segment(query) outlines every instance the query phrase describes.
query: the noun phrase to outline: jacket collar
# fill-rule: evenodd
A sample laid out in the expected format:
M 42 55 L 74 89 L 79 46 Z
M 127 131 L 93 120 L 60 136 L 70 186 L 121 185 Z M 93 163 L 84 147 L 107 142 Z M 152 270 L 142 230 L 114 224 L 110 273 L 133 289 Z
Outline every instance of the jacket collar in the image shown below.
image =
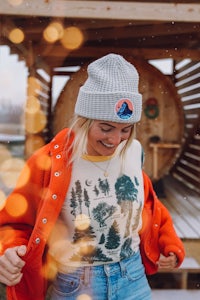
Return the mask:
M 68 146 L 70 146 L 72 143 L 74 138 L 74 134 L 73 133 L 69 133 L 69 129 L 68 128 L 64 128 L 66 129 L 61 130 L 52 140 L 50 143 L 50 155 L 53 156 L 58 154 L 66 150 Z

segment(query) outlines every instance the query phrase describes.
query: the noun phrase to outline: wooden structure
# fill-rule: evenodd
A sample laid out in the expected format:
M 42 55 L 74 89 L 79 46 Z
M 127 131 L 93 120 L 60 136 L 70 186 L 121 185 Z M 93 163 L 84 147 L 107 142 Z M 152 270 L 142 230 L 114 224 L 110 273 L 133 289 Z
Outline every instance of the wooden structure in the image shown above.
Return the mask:
M 165 189 L 166 197 L 162 199 L 162 201 L 169 211 L 173 219 L 174 225 L 177 232 L 180 238 L 187 240 L 188 239 L 200 239 L 200 217 L 199 213 L 200 209 L 199 194 L 187 187 L 184 183 L 180 183 L 180 182 L 176 180 L 172 180 L 172 176 L 166 176 L 164 180 Z
M 161 1 L 157 0 L 128 1 L 77 1 L 55 0 L 7 0 L 1 2 L 0 11 L 0 44 L 9 46 L 12 53 L 18 54 L 20 60 L 25 60 L 29 70 L 26 113 L 27 119 L 26 152 L 27 156 L 40 146 L 50 139 L 55 129 L 51 126 L 54 115 L 51 90 L 53 76 L 72 76 L 74 72 L 71 67 L 82 67 L 89 62 L 107 53 L 114 52 L 130 58 L 137 61 L 141 60 L 147 62 L 152 59 L 172 58 L 173 62 L 173 73 L 167 77 L 175 87 L 180 100 L 180 110 L 183 114 L 183 134 L 175 144 L 181 145 L 175 160 L 168 171 L 173 176 L 200 194 L 200 74 L 200 7 L 199 0 L 165 0 Z M 159 156 L 162 151 L 167 151 L 165 143 L 158 145 L 151 145 L 151 150 L 154 156 L 154 177 L 160 176 L 156 165 L 159 161 Z M 18 29 L 22 36 L 21 41 L 12 35 L 14 29 Z M 71 39 L 69 45 L 65 41 Z M 70 38 L 70 31 L 74 32 Z
M 174 281 L 173 283 L 174 280 L 173 275 L 178 275 L 179 278 L 177 278 L 178 283 L 177 284 L 178 288 L 183 289 L 187 289 L 189 288 L 188 283 L 188 278 L 190 274 L 199 274 L 200 272 L 200 266 L 198 262 L 193 258 L 189 257 L 186 257 L 183 262 L 181 266 L 179 268 L 171 270 L 164 269 L 160 269 L 158 273 L 154 276 L 149 276 L 149 280 L 153 282 L 156 278 L 162 279 L 162 277 L 166 278 L 166 274 L 168 274 L 171 276 L 171 280 L 170 280 L 173 285 Z

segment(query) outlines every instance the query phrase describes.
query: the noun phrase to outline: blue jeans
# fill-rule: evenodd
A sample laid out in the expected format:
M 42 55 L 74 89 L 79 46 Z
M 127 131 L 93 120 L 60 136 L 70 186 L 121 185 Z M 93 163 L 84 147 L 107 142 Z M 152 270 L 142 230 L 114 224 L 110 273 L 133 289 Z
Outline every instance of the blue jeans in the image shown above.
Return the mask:
M 131 257 L 118 263 L 107 264 L 98 266 L 88 267 L 81 267 L 77 269 L 73 268 L 69 268 L 68 274 L 58 273 L 53 286 L 51 300 L 90 300 L 152 300 L 151 291 L 144 270 L 141 260 L 140 253 L 139 251 Z

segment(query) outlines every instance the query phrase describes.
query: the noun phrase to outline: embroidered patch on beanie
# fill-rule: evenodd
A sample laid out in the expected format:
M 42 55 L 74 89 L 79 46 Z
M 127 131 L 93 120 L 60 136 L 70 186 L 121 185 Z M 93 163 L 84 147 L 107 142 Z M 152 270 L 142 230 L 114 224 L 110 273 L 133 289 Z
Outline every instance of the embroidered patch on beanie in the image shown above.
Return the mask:
M 134 108 L 133 107 L 133 102 L 132 104 L 131 100 L 127 99 L 121 99 L 118 101 L 117 102 L 115 106 L 115 111 L 118 117 L 123 120 L 128 120 L 132 117 Z
M 83 86 L 80 88 L 75 107 L 75 114 L 91 119 L 102 120 L 123 123 L 135 123 L 139 121 L 141 117 L 142 105 L 142 96 L 138 90 L 139 76 L 135 67 L 121 56 L 116 54 L 109 54 L 95 61 L 88 65 L 88 77 Z

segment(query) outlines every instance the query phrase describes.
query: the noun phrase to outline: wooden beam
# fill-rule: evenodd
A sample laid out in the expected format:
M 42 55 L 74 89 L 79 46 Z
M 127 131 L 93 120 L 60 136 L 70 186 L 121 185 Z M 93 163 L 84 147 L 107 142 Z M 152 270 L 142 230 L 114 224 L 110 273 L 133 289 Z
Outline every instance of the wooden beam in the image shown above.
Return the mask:
M 118 39 L 122 38 L 124 39 L 128 38 L 145 37 L 152 37 L 162 36 L 167 37 L 165 36 L 179 35 L 197 33 L 197 35 L 200 31 L 200 24 L 186 23 L 174 23 L 176 24 L 168 23 L 151 24 L 143 25 L 139 24 L 131 25 L 124 27 L 116 27 L 99 29 L 97 30 L 88 28 L 87 32 L 88 40 L 97 40 L 102 38 L 104 40 L 116 38 Z M 41 33 L 41 28 L 40 31 Z
M 94 26 L 88 27 L 83 29 L 84 26 L 77 21 L 76 22 L 76 26 L 80 28 L 86 33 L 87 39 L 91 41 L 101 39 L 106 40 L 118 38 L 117 39 L 123 38 L 124 39 L 128 38 L 145 37 L 150 37 L 164 36 L 164 37 L 173 35 L 194 34 L 198 34 L 200 31 L 200 23 L 187 23 L 175 22 L 174 24 L 170 23 L 159 23 L 159 26 L 157 23 L 147 24 L 142 25 L 140 22 L 138 23 L 135 22 L 134 25 L 128 25 L 124 26 L 124 24 L 120 26 L 120 21 L 115 21 L 115 24 L 111 27 L 108 22 L 107 28 L 105 28 L 105 21 L 102 27 L 97 29 L 92 27 Z M 39 23 L 39 22 L 33 26 L 27 26 L 28 20 L 25 24 L 20 24 L 20 28 L 24 28 L 27 37 L 31 38 L 37 35 L 41 35 L 41 33 L 46 27 Z M 65 24 L 65 28 L 69 25 Z
M 72 57 L 76 58 L 77 57 L 82 57 L 86 58 L 103 56 L 104 55 L 111 52 L 119 53 L 122 55 L 129 55 L 146 59 L 153 59 L 170 58 L 179 60 L 180 59 L 190 58 L 192 60 L 200 60 L 200 50 L 190 49 L 176 49 L 154 48 L 137 48 L 107 47 L 99 47 L 97 52 L 96 47 L 83 47 L 78 50 L 67 53 L 62 46 L 55 46 L 50 49 L 49 47 L 48 55 L 49 59 L 48 58 L 49 63 L 51 60 L 54 65 L 54 59 L 58 58 L 58 59 L 62 60 L 67 58 L 67 57 L 71 58 Z M 46 57 L 42 50 L 41 46 L 39 47 L 36 46 L 34 49 L 36 55 L 40 55 Z M 45 53 L 46 49 L 44 48 Z
M 48 1 L 36 0 L 33 1 L 29 0 L 25 0 L 20 5 L 16 6 L 11 5 L 8 1 L 1 1 L 0 14 L 13 15 L 40 16 L 46 16 L 70 18 L 103 19 L 128 20 L 150 20 L 180 22 L 180 21 L 187 22 L 200 22 L 200 4 L 188 3 L 178 3 L 136 2 L 112 1 L 77 1 L 55 0 Z

